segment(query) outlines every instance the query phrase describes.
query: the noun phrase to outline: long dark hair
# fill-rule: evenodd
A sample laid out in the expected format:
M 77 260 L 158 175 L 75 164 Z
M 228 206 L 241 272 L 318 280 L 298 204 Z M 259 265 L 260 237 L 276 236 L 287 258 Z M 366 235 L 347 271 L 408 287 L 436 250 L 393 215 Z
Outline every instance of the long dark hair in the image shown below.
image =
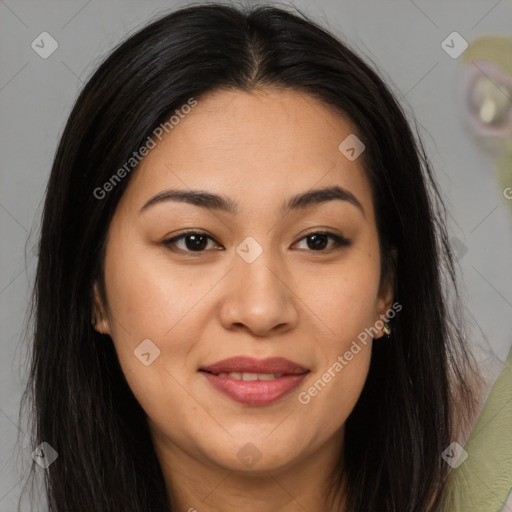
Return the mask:
M 94 280 L 101 280 L 104 243 L 110 221 L 134 169 L 99 200 L 94 193 L 140 148 L 158 125 L 193 96 L 198 102 L 205 93 L 224 88 L 250 91 L 260 87 L 288 88 L 309 94 L 351 120 L 367 148 L 361 157 L 371 184 L 378 227 L 383 277 L 393 270 L 395 278 L 395 299 L 403 308 L 392 321 L 391 339 L 374 344 L 369 375 L 362 394 L 345 425 L 345 445 L 330 485 L 333 494 L 346 484 L 348 510 L 355 512 L 427 511 L 437 506 L 448 468 L 440 456 L 459 427 L 454 421 L 454 411 L 468 422 L 475 410 L 468 378 L 474 367 L 457 310 L 449 306 L 449 294 L 458 300 L 456 269 L 447 236 L 445 207 L 419 136 L 413 134 L 403 110 L 376 71 L 344 43 L 304 15 L 271 6 L 235 7 L 222 4 L 205 4 L 185 7 L 158 19 L 124 41 L 104 61 L 87 82 L 70 115 L 60 141 L 47 188 L 39 244 L 39 256 L 32 308 L 34 334 L 30 375 L 24 398 L 32 405 L 34 445 L 46 441 L 60 454 L 45 474 L 45 485 L 50 511 L 172 511 L 172 490 L 166 488 L 143 412 L 124 378 L 111 339 L 91 329 Z M 396 261 L 391 258 L 391 250 L 396 249 Z

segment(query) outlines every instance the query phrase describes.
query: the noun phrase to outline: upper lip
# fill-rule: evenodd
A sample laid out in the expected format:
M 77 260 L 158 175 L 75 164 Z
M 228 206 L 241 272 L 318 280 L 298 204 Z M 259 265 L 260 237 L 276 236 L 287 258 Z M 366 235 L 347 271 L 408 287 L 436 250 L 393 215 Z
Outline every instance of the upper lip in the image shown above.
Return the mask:
M 281 357 L 272 357 L 264 359 L 258 359 L 247 356 L 236 356 L 219 361 L 209 365 L 200 367 L 199 370 L 201 370 L 216 374 L 219 373 L 243 372 L 276 374 L 301 374 L 309 371 L 297 363 Z

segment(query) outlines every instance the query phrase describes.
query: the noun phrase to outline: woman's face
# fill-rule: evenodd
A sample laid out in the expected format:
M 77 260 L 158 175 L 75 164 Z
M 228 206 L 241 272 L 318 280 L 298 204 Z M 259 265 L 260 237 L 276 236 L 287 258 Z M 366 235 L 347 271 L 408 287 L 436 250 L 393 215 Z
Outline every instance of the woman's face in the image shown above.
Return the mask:
M 239 471 L 281 470 L 322 452 L 332 458 L 342 443 L 344 424 L 359 397 L 368 372 L 372 339 L 363 333 L 378 322 L 392 304 L 392 290 L 388 285 L 379 289 L 380 263 L 378 236 L 369 182 L 362 167 L 362 158 L 348 159 L 338 146 L 355 131 L 352 125 L 314 98 L 298 92 L 266 89 L 257 92 L 217 91 L 204 97 L 152 148 L 132 176 L 109 228 L 105 261 L 106 304 L 99 305 L 97 331 L 110 334 L 129 386 L 145 411 L 158 452 L 176 460 L 186 457 L 207 466 Z M 200 201 L 200 195 L 178 201 L 170 198 L 170 190 L 188 194 L 195 191 L 224 198 Z M 263 361 L 268 358 L 283 358 L 287 361 Z

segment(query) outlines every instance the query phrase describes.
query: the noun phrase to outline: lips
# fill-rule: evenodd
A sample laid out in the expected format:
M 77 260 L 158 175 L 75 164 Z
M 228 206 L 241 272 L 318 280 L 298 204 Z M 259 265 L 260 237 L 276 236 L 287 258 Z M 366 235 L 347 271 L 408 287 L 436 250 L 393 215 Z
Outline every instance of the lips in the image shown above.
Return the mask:
M 297 363 L 284 358 L 277 357 L 260 360 L 244 356 L 226 359 L 200 368 L 199 370 L 206 378 L 213 388 L 236 401 L 250 406 L 267 405 L 275 402 L 289 393 L 301 383 L 309 371 Z
M 308 371 L 297 363 L 281 357 L 276 357 L 259 360 L 251 357 L 243 356 L 239 356 L 226 359 L 215 363 L 211 365 L 201 367 L 200 370 L 216 374 L 223 373 L 230 373 L 234 372 L 243 373 L 270 374 L 293 375 L 299 375 Z

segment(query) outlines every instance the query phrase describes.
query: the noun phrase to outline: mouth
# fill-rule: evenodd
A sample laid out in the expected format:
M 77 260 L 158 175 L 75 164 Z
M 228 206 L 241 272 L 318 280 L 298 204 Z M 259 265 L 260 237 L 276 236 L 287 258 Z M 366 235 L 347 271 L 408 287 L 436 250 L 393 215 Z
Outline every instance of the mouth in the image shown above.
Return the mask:
M 243 356 L 230 358 L 207 366 L 201 367 L 198 371 L 202 373 L 215 390 L 240 403 L 251 406 L 257 406 L 268 405 L 279 400 L 289 393 L 298 386 L 310 371 L 297 363 L 283 358 L 269 358 L 261 360 Z

